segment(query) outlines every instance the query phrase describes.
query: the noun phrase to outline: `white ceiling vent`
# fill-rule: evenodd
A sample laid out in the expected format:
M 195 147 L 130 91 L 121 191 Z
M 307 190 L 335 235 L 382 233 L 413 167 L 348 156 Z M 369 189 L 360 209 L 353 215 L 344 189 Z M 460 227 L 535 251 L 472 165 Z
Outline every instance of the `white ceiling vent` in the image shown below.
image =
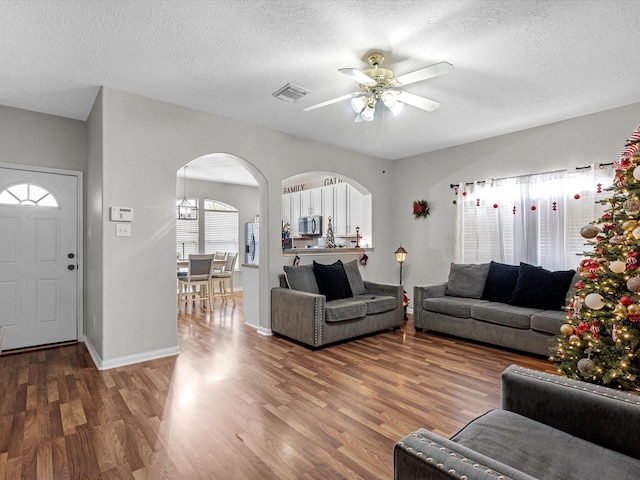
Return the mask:
M 292 84 L 288 84 L 271 94 L 274 96 L 282 100 L 289 102 L 294 102 L 299 99 L 307 95 L 310 92 L 301 87 Z

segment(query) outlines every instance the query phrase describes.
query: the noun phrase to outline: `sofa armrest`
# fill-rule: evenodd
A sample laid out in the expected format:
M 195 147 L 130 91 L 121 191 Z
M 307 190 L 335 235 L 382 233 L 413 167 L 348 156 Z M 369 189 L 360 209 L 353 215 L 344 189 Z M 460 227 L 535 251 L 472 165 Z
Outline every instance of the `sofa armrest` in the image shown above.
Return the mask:
M 275 332 L 314 347 L 322 345 L 322 328 L 324 321 L 324 311 L 327 298 L 323 295 L 278 287 L 271 290 L 271 329 Z
M 432 298 L 445 296 L 447 282 L 438 284 L 423 286 L 414 286 L 413 295 L 413 313 L 414 327 L 417 329 L 424 329 L 426 326 L 421 318 L 421 315 L 423 300 L 427 298 Z
M 365 289 L 367 294 L 396 297 L 396 318 L 394 322 L 394 326 L 402 326 L 404 322 L 404 307 L 403 303 L 404 287 L 399 284 L 386 284 L 364 281 Z
M 408 435 L 396 443 L 394 447 L 394 480 L 447 480 L 465 478 L 471 480 L 495 480 L 509 478 L 515 480 L 535 480 L 533 477 L 436 434 L 424 429 L 421 429 Z
M 502 408 L 516 413 L 609 449 L 640 459 L 640 443 L 637 439 L 637 432 L 640 421 L 640 396 L 605 387 L 512 365 L 502 373 Z
M 400 296 L 401 300 L 403 291 L 402 285 L 396 284 L 385 284 L 372 282 L 368 281 L 364 281 L 365 289 L 367 294 L 380 295 L 396 297 Z

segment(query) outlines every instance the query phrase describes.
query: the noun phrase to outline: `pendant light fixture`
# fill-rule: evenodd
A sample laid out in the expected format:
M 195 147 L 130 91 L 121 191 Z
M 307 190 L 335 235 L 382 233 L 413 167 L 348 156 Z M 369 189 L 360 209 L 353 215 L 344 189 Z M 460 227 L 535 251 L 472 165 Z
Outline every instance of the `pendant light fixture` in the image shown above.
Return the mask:
M 182 220 L 197 220 L 198 210 L 197 206 L 192 205 L 189 201 L 186 196 L 186 172 L 187 166 L 183 166 L 183 197 L 182 201 L 178 204 L 177 209 L 177 219 Z

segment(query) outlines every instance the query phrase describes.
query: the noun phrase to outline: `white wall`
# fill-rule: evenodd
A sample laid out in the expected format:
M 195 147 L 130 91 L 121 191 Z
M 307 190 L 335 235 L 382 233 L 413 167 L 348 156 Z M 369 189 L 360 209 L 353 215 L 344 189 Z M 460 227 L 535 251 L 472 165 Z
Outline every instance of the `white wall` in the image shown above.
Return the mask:
M 199 180 L 187 179 L 186 190 L 188 198 L 198 198 L 202 209 L 204 199 L 215 200 L 231 205 L 238 210 L 238 250 L 239 254 L 237 263 L 238 267 L 244 262 L 245 238 L 245 223 L 254 221 L 255 216 L 259 211 L 260 207 L 259 188 L 255 187 Z M 204 253 L 204 216 L 201 209 L 198 218 L 199 222 L 201 253 Z M 241 271 L 237 271 L 234 276 L 234 289 L 241 289 L 243 285 L 243 277 Z M 177 200 L 183 199 L 183 179 L 178 177 L 176 195 Z M 216 167 L 212 167 L 214 173 Z
M 569 169 L 596 163 L 606 163 L 614 161 L 630 134 L 640 124 L 640 103 L 632 105 L 451 148 L 398 161 L 393 164 L 393 182 L 398 193 L 393 199 L 393 209 L 399 213 L 394 223 L 395 237 L 409 252 L 403 271 L 407 291 L 412 292 L 413 286 L 446 281 L 450 262 L 454 260 L 455 230 L 455 207 L 452 203 L 454 196 L 449 184 L 563 169 Z M 411 209 L 413 200 L 424 198 L 430 202 L 432 214 L 425 220 L 412 218 Z
M 389 225 L 391 210 L 387 175 L 380 172 L 379 159 L 308 141 L 238 122 L 110 89 L 102 89 L 103 178 L 102 257 L 103 279 L 103 357 L 105 361 L 152 352 L 164 352 L 176 347 L 175 256 L 175 213 L 176 171 L 189 160 L 211 153 L 230 153 L 243 159 L 260 183 L 260 218 L 263 232 L 272 232 L 261 236 L 260 293 L 260 328 L 269 330 L 270 288 L 277 285 L 277 276 L 291 259 L 282 255 L 280 237 L 281 181 L 289 176 L 311 170 L 326 170 L 353 178 L 375 194 L 373 209 L 376 251 L 371 254 L 365 277 L 376 281 L 394 281 L 396 268 L 392 253 L 396 247 Z M 114 226 L 107 218 L 108 207 L 114 206 L 133 207 L 135 214 L 131 237 L 115 237 Z M 93 280 L 89 271 L 87 282 Z M 91 318 L 96 312 L 87 312 Z M 141 297 L 140 290 L 148 293 Z
M 7 163 L 21 164 L 82 171 L 86 173 L 87 163 L 87 126 L 85 122 L 49 115 L 31 112 L 4 106 L 0 106 L 0 162 Z

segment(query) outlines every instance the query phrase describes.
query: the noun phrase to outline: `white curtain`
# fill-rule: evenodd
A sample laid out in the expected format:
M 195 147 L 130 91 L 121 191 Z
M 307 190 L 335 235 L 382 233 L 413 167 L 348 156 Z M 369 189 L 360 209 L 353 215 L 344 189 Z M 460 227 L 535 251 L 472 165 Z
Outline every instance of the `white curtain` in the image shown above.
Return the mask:
M 459 185 L 457 199 L 457 245 L 455 261 L 461 263 L 483 263 L 491 260 L 516 265 L 521 261 L 553 270 L 574 269 L 582 258 L 577 255 L 588 249 L 580 233 L 581 227 L 599 218 L 607 207 L 595 202 L 611 195 L 605 189 L 612 184 L 614 171 L 611 167 L 593 167 L 572 171 L 560 171 L 464 184 Z

